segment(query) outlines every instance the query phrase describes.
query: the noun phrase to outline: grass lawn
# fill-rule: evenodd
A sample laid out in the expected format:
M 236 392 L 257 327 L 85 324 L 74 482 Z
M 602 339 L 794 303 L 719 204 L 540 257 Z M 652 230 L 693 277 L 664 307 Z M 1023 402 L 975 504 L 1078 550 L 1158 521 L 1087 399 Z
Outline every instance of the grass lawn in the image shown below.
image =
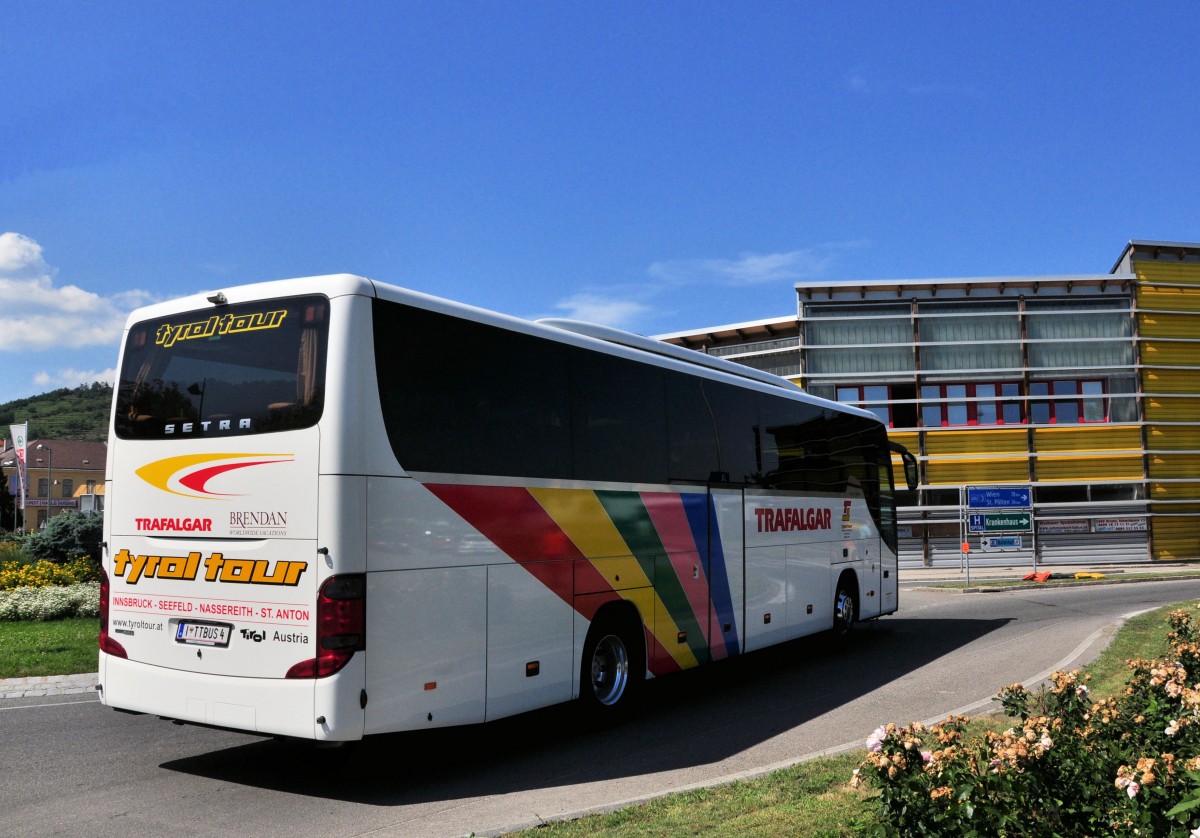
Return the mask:
M 0 678 L 24 677 L 95 672 L 97 667 L 99 620 L 94 617 L 47 621 L 0 621 Z

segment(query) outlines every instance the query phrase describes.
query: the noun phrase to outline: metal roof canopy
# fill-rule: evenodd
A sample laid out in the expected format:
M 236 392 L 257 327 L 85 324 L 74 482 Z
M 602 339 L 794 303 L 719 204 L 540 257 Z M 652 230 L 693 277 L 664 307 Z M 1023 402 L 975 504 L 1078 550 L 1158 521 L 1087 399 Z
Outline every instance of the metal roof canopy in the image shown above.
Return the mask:
M 655 340 L 676 344 L 691 349 L 700 349 L 717 346 L 732 345 L 790 337 L 796 337 L 799 333 L 798 318 L 793 315 L 734 324 L 718 326 L 708 329 L 683 331 L 655 336 Z
M 795 287 L 800 299 L 806 302 L 833 301 L 843 302 L 857 300 L 879 302 L 909 299 L 961 299 L 1007 297 L 1012 298 L 1034 295 L 1067 295 L 1081 292 L 1105 294 L 1125 292 L 1136 279 L 1132 273 L 1049 276 L 1045 275 L 1002 277 L 846 281 L 819 284 L 798 283 Z
M 1193 263 L 1200 262 L 1200 243 L 1169 242 L 1133 239 L 1129 242 L 1112 268 L 1113 273 L 1132 271 L 1132 261 L 1168 261 Z

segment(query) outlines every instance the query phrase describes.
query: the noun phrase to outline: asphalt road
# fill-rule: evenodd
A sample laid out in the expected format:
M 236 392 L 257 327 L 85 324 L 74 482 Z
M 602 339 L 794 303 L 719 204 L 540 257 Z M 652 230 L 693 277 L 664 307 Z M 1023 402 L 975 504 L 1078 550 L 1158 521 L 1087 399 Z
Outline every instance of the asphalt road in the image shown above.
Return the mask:
M 811 754 L 860 744 L 879 723 L 933 720 L 986 703 L 1002 685 L 1041 678 L 1057 666 L 1076 665 L 1099 651 L 1120 616 L 1180 600 L 1200 598 L 1200 579 L 974 595 L 902 591 L 901 612 L 860 630 L 844 649 L 827 638 L 812 638 L 651 684 L 639 717 L 611 731 L 586 730 L 571 707 L 554 708 L 485 726 L 380 737 L 350 749 L 326 751 L 233 733 L 173 725 L 152 717 L 123 715 L 102 707 L 91 696 L 0 701 L 0 811 L 5 835 L 119 836 L 439 836 L 485 834 L 778 767 Z

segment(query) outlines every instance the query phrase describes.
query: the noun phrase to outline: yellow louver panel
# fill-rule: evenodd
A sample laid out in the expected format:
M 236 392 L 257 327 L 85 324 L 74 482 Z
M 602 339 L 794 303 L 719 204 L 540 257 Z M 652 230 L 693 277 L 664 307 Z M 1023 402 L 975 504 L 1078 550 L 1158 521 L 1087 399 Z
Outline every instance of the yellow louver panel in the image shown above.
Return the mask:
M 1200 332 L 1200 319 L 1193 315 L 1180 313 L 1174 314 L 1152 312 L 1139 315 L 1139 335 L 1144 338 L 1151 338 L 1156 337 L 1194 339 Z
M 1150 523 L 1153 542 L 1154 559 L 1165 560 L 1200 558 L 1200 517 L 1179 517 L 1177 518 L 1152 518 Z
M 915 455 L 919 454 L 919 435 L 915 432 L 906 432 L 902 433 L 888 433 L 889 439 L 902 445 Z M 899 455 L 892 455 L 892 460 L 894 485 L 899 490 L 905 489 L 907 484 L 903 466 L 903 462 Z
M 1145 282 L 1196 283 L 1200 284 L 1200 264 L 1190 263 L 1148 262 L 1137 262 L 1134 269 L 1140 280 Z
M 1143 391 L 1147 393 L 1194 393 L 1196 389 L 1196 370 L 1147 369 L 1143 370 L 1142 379 Z
M 1141 346 L 1141 361 L 1144 365 L 1157 366 L 1200 366 L 1200 342 L 1189 342 L 1143 342 Z
M 1200 455 L 1192 454 L 1149 454 L 1148 476 L 1152 478 L 1166 478 L 1187 479 L 1200 477 Z
M 918 453 L 919 436 L 917 432 L 902 432 L 898 433 L 888 432 L 888 438 L 902 445 L 914 454 Z
M 1191 312 L 1200 311 L 1200 287 L 1191 288 L 1140 286 L 1137 293 L 1137 305 L 1139 309 L 1144 309 Z
M 1134 479 L 1142 477 L 1142 458 L 1137 453 L 1117 456 L 1084 456 L 1038 457 L 1035 466 L 1035 476 L 1038 481 L 1056 481 L 1094 482 L 1112 479 Z
M 1170 398 L 1146 397 L 1144 401 L 1145 418 L 1147 422 L 1163 421 L 1180 422 L 1200 421 L 1200 398 Z
M 930 457 L 940 454 L 976 454 L 982 456 L 1005 453 L 1024 453 L 1026 449 L 1026 432 L 1023 428 L 1013 430 L 983 430 L 932 432 L 927 432 L 925 440 L 926 452 Z
M 1055 428 L 1039 428 L 1034 431 L 1034 449 L 1039 452 L 1063 452 L 1076 451 L 1089 453 L 1115 451 L 1141 451 L 1141 439 L 1139 429 L 1135 426 L 1098 426 L 1075 426 Z
M 1168 501 L 1196 499 L 1200 502 L 1200 483 L 1151 483 L 1149 490 L 1150 500 Z M 1163 512 L 1168 508 L 1162 507 Z
M 1147 448 L 1153 450 L 1200 450 L 1200 426 L 1147 426 Z
M 930 459 L 926 464 L 926 479 L 928 483 L 942 485 L 957 485 L 979 483 L 1015 483 L 1027 482 L 1029 478 L 1027 460 L 1023 459 L 963 459 L 940 461 Z

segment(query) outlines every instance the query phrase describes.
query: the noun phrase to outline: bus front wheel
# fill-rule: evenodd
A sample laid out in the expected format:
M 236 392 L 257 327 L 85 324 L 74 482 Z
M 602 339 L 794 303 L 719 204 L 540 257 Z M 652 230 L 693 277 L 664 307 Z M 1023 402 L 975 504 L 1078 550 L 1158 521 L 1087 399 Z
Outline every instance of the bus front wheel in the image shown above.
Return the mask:
M 635 639 L 631 620 L 610 620 L 593 624 L 585 644 L 581 665 L 581 700 L 584 706 L 593 716 L 604 719 L 615 720 L 627 714 L 633 703 L 644 676 L 644 665 L 641 660 L 641 650 Z
M 856 590 L 845 578 L 838 582 L 837 592 L 835 596 L 833 628 L 836 635 L 845 638 L 852 632 L 857 616 Z

